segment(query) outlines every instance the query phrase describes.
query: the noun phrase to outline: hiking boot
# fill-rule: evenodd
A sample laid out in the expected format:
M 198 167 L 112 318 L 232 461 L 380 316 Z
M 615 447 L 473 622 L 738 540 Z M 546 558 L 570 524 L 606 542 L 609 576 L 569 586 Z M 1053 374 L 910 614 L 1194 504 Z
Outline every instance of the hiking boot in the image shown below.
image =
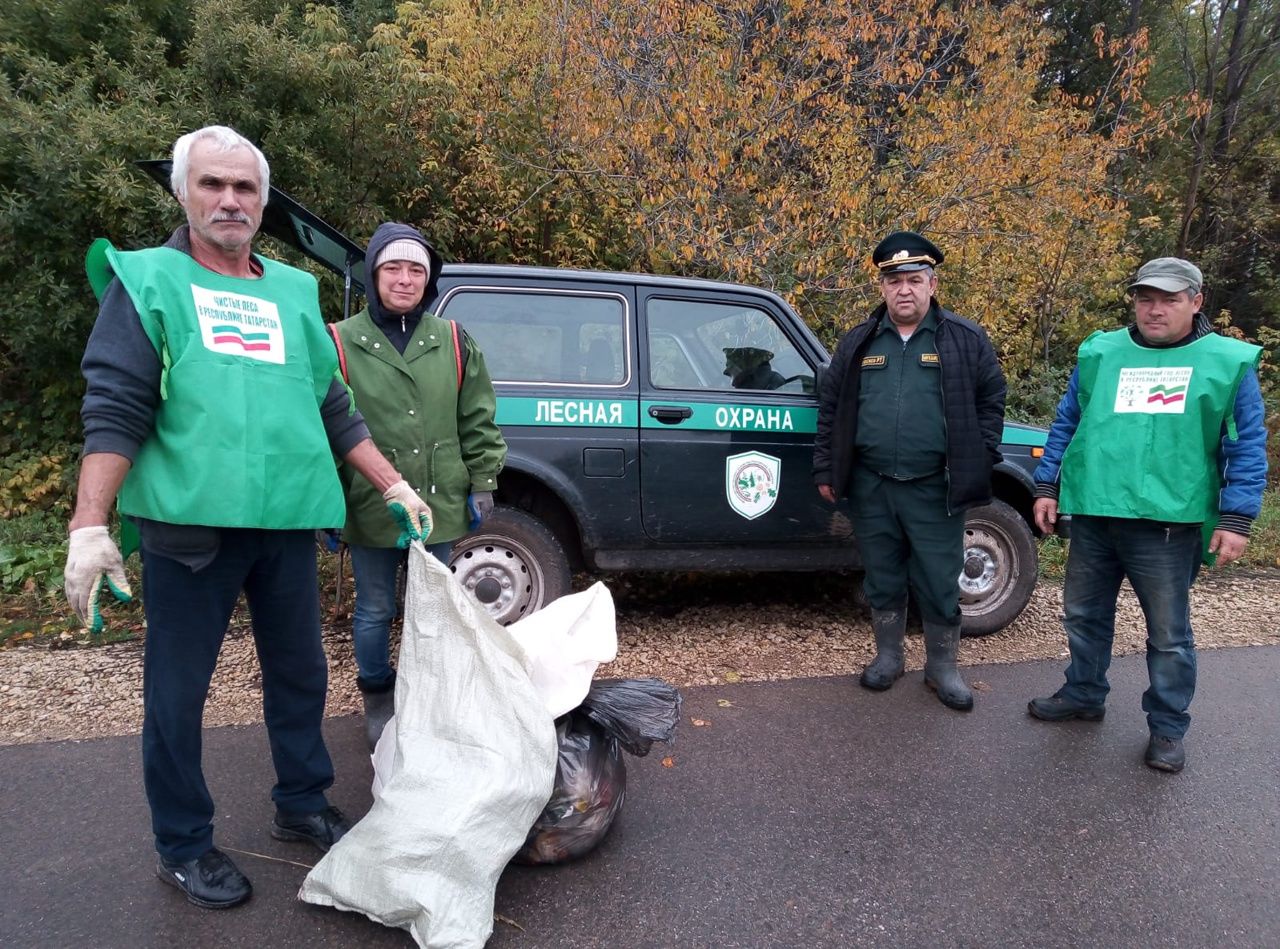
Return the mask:
M 958 648 L 961 629 L 960 623 L 946 624 L 924 621 L 923 625 L 926 647 L 926 662 L 924 672 L 924 684 L 934 690 L 942 703 L 950 708 L 961 711 L 970 711 L 974 706 L 972 693 L 961 677 L 957 667 Z
M 1150 768 L 1172 773 L 1180 772 L 1185 767 L 1185 753 L 1182 739 L 1163 736 L 1153 734 L 1150 738 L 1144 757 L 1144 763 Z
M 214 846 L 197 858 L 186 861 L 173 861 L 160 856 L 156 871 L 158 878 L 180 890 L 190 903 L 208 909 L 224 909 L 233 907 L 247 901 L 252 893 L 252 885 L 229 857 Z
M 1078 719 L 1085 721 L 1101 721 L 1105 714 L 1105 707 L 1101 705 L 1083 705 L 1058 693 L 1048 697 L 1031 699 L 1028 704 L 1028 711 L 1031 716 L 1043 721 L 1056 722 Z
M 906 623 L 906 609 L 894 610 L 872 610 L 872 623 L 877 649 L 876 657 L 862 672 L 859 679 L 861 685 L 873 691 L 888 690 L 904 673 L 905 667 L 903 646 Z
M 308 814 L 297 814 L 277 810 L 270 831 L 273 838 L 284 841 L 309 842 L 325 853 L 350 830 L 350 824 L 336 807 L 330 806 L 321 811 Z

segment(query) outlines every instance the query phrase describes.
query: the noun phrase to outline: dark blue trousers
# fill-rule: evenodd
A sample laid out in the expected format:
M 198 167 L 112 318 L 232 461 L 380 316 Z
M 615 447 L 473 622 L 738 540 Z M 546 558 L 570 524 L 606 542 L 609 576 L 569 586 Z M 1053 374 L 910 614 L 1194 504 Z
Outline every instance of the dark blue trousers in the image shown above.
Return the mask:
M 333 767 L 321 734 L 327 687 L 327 664 L 321 641 L 314 531 L 222 530 L 219 553 L 210 565 L 195 572 L 178 561 L 148 551 L 143 555 L 143 597 L 148 627 L 145 641 L 143 753 L 144 779 L 158 852 L 168 859 L 188 861 L 212 847 L 214 805 L 201 768 L 203 712 L 211 680 L 231 614 L 243 590 L 251 615 L 256 648 L 262 672 L 263 709 L 277 781 L 271 796 L 280 810 L 304 813 L 326 808 L 325 792 L 333 783 Z

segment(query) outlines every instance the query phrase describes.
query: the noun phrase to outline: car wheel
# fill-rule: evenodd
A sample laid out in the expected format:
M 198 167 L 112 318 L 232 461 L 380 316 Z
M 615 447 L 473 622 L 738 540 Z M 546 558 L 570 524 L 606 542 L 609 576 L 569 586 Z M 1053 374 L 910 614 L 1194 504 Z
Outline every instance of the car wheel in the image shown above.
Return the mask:
M 550 529 L 539 520 L 523 510 L 505 505 L 497 505 L 476 531 L 455 542 L 449 566 L 458 580 L 499 623 L 507 625 L 525 617 L 568 592 L 570 588 L 571 572 L 564 548 Z
M 1038 553 L 1030 528 L 1014 508 L 1002 501 L 994 500 L 989 504 L 971 509 L 966 516 L 964 565 L 959 579 L 963 634 L 969 636 L 987 635 L 1003 629 L 1018 617 L 1029 602 L 1038 575 Z

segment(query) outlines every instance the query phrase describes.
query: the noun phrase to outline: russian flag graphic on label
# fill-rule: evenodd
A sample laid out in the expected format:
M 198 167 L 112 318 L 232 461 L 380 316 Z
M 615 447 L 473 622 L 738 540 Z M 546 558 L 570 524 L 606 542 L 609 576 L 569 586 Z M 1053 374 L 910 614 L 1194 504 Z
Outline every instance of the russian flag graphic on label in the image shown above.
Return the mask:
M 192 284 L 191 291 L 203 342 L 207 349 L 223 354 L 281 364 L 285 362 L 285 341 L 276 303 L 248 295 L 212 290 Z
M 1123 368 L 1120 372 L 1114 411 L 1118 413 L 1184 414 L 1193 370 L 1192 367 L 1163 367 L 1159 368 Z

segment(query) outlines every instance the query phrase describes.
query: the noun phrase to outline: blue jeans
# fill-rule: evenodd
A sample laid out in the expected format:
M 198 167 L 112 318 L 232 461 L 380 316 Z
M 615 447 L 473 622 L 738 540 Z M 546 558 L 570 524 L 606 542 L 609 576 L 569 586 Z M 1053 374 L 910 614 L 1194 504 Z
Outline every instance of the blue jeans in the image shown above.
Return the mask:
M 1064 591 L 1064 619 L 1071 657 L 1061 695 L 1077 703 L 1101 707 L 1110 689 L 1106 676 L 1111 660 L 1117 598 L 1122 580 L 1127 576 L 1143 610 L 1147 629 L 1146 655 L 1150 684 L 1141 701 L 1152 734 L 1181 739 L 1191 722 L 1188 710 L 1196 685 L 1196 660 L 1190 618 L 1190 590 L 1201 564 L 1202 542 L 1200 524 L 1166 525 L 1151 521 L 1077 515 L 1073 517 Z
M 271 796 L 279 809 L 306 814 L 326 808 L 325 794 L 335 775 L 321 732 L 329 668 L 322 648 L 314 531 L 223 529 L 216 559 L 198 571 L 154 552 L 143 550 L 143 598 L 148 626 L 144 651 L 142 755 L 145 787 L 150 807 L 157 851 L 167 859 L 183 861 L 198 857 L 212 846 L 214 805 L 201 768 L 203 709 L 228 622 L 242 590 L 248 603 L 262 676 L 263 710 L 277 782 Z
M 349 544 L 356 594 L 352 626 L 355 657 L 359 676 L 364 685 L 377 688 L 387 683 L 393 675 L 389 651 L 390 625 L 398 610 L 397 580 L 400 567 L 408 553 L 400 548 L 369 547 Z M 447 564 L 453 547 L 452 541 L 426 546 L 426 551 L 442 563 Z

